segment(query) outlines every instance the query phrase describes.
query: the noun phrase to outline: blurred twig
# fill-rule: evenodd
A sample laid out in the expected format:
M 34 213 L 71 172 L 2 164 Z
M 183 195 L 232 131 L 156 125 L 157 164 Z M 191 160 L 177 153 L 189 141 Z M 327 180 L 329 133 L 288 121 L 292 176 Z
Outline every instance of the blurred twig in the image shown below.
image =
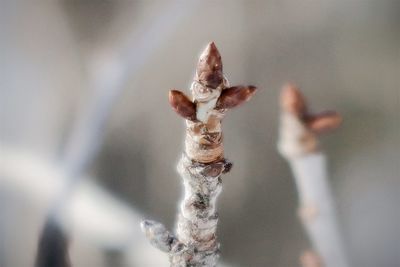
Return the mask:
M 304 265 L 304 261 L 311 266 L 320 266 L 321 262 L 326 267 L 349 267 L 348 261 L 342 243 L 335 211 L 333 199 L 328 179 L 325 155 L 319 151 L 318 135 L 336 128 L 340 125 L 341 121 L 340 115 L 334 112 L 326 112 L 316 115 L 310 113 L 303 97 L 299 90 L 294 85 L 287 85 L 283 90 L 281 96 L 281 104 L 282 112 L 281 117 L 280 138 L 278 146 L 280 153 L 290 164 L 296 184 L 299 195 L 299 215 L 315 250 L 319 256 L 308 253 L 306 257 L 302 259 Z M 317 263 L 316 258 L 322 259 Z

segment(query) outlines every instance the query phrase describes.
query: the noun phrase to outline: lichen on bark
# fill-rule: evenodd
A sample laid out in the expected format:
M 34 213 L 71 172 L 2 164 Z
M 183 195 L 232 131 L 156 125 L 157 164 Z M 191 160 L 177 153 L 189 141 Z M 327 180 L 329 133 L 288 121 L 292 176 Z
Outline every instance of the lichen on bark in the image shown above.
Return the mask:
M 231 169 L 232 164 L 224 158 L 223 140 L 221 122 L 227 111 L 249 100 L 254 94 L 257 89 L 253 86 L 237 86 L 229 87 L 229 83 L 223 74 L 223 67 L 220 53 L 212 41 L 206 48 L 200 57 L 193 82 L 191 86 L 192 100 L 179 90 L 171 90 L 169 94 L 169 101 L 173 109 L 186 120 L 185 150 L 178 165 L 178 171 L 183 179 L 184 189 L 184 197 L 180 204 L 180 211 L 177 224 L 176 236 L 167 231 L 162 224 L 151 221 L 142 222 L 142 228 L 153 245 L 169 253 L 171 266 L 216 266 L 220 251 L 216 233 L 218 218 L 218 214 L 216 210 L 216 202 L 222 188 L 221 174 L 226 173 Z

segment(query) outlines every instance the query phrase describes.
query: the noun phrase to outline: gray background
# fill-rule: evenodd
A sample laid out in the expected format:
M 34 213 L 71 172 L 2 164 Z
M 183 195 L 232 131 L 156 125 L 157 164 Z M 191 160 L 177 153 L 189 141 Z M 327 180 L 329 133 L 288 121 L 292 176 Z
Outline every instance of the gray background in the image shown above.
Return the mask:
M 224 122 L 226 157 L 235 163 L 233 170 L 223 178 L 224 184 L 218 207 L 220 214 L 219 235 L 222 245 L 222 260 L 240 266 L 298 266 L 299 253 L 310 245 L 296 216 L 297 196 L 288 166 L 276 151 L 279 110 L 277 100 L 281 86 L 289 80 L 299 85 L 316 111 L 328 108 L 338 110 L 345 119 L 339 131 L 322 138 L 324 149 L 328 153 L 330 178 L 347 249 L 355 267 L 394 267 L 400 265 L 399 196 L 399 149 L 400 1 L 381 0 L 319 1 L 298 1 L 186 1 L 177 5 L 188 13 L 167 34 L 155 33 L 146 37 L 149 44 L 159 37 L 157 45 L 152 47 L 139 67 L 129 71 L 129 78 L 111 111 L 105 132 L 104 143 L 88 170 L 109 191 L 150 217 L 163 222 L 172 229 L 182 188 L 175 167 L 183 147 L 184 123 L 170 108 L 167 101 L 168 89 L 188 90 L 199 54 L 209 41 L 215 41 L 222 55 L 225 73 L 232 84 L 253 84 L 261 88 L 251 102 L 229 114 Z M 57 158 L 77 113 L 91 98 L 85 61 L 98 49 L 104 47 L 113 50 L 130 37 L 139 39 L 145 36 L 149 24 L 161 17 L 171 3 L 166 1 L 0 1 L 0 142 L 20 147 L 50 158 Z M 3 220 L 26 229 L 21 232 L 15 231 L 10 240 L 0 239 L 3 246 L 15 245 L 15 254 L 1 255 L 8 258 L 4 262 L 16 267 L 16 262 L 29 262 L 32 252 L 24 249 L 27 238 L 35 242 L 43 213 L 37 212 L 23 196 L 13 197 L 3 192 L 2 199 L 22 213 L 10 216 L 3 212 Z M 87 266 L 118 266 L 118 255 L 111 254 L 99 263 L 98 255 L 88 246 L 83 246 L 80 253 L 72 255 L 72 262 L 81 256 Z

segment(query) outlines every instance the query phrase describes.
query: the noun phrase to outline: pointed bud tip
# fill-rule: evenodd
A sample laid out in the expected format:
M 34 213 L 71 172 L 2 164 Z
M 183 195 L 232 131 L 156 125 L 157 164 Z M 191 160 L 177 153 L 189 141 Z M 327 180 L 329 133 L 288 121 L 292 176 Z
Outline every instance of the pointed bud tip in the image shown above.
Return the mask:
M 205 85 L 209 87 L 214 88 L 218 87 L 223 81 L 222 63 L 221 56 L 214 42 L 210 42 L 207 46 L 201 55 L 198 62 L 196 70 L 196 80 Z
M 180 94 L 181 93 L 177 90 L 170 90 L 168 93 L 169 100 L 170 104 L 173 100 L 174 101 L 175 96 Z
M 185 94 L 178 90 L 170 90 L 169 93 L 169 102 L 174 111 L 184 118 L 190 120 L 195 120 L 196 118 L 196 106 Z
M 291 83 L 287 83 L 282 87 L 281 94 L 281 98 L 282 102 L 284 102 L 288 100 L 294 100 L 297 98 L 302 97 L 302 95 L 299 88 L 293 84 Z
M 257 87 L 255 86 L 250 85 L 249 87 L 248 85 L 248 91 L 250 96 L 252 96 L 256 93 L 257 89 Z
M 283 88 L 281 92 L 281 95 L 280 100 L 282 109 L 286 111 L 294 114 L 297 116 L 301 116 L 305 113 L 306 109 L 306 104 L 302 94 L 299 89 L 298 87 L 291 83 L 287 83 Z
M 321 267 L 323 266 L 321 258 L 313 251 L 309 250 L 304 252 L 303 252 L 300 258 L 300 262 L 302 267 Z
M 219 50 L 218 49 L 216 45 L 215 46 L 215 41 L 214 43 L 213 41 L 209 43 L 204 50 L 202 54 L 202 56 L 212 56 L 212 55 L 216 56 L 220 56 Z

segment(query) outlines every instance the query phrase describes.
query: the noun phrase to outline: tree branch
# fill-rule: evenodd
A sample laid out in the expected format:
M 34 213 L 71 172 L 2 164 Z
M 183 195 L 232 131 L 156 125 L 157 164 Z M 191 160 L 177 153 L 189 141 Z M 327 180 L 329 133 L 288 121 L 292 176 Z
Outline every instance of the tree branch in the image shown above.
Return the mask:
M 279 151 L 283 157 L 287 159 L 291 167 L 296 184 L 299 196 L 299 216 L 317 254 L 313 252 L 304 254 L 301 260 L 304 266 L 333 267 L 347 267 L 349 266 L 344 250 L 339 231 L 338 223 L 335 212 L 334 203 L 328 180 L 325 155 L 319 151 L 318 135 L 322 133 L 337 128 L 341 122 L 341 117 L 335 112 L 327 112 L 316 115 L 309 114 L 304 98 L 298 89 L 292 85 L 288 85 L 282 90 L 281 101 L 281 106 L 282 112 L 281 116 L 280 139 L 278 145 Z
M 255 86 L 239 86 L 228 88 L 229 84 L 223 75 L 221 57 L 214 43 L 210 43 L 200 57 L 191 91 L 193 96 L 193 102 L 181 92 L 175 90 L 171 91 L 169 99 L 172 108 L 182 117 L 186 119 L 186 126 L 185 151 L 178 165 L 178 171 L 183 179 L 185 194 L 180 206 L 180 212 L 177 225 L 177 237 L 172 236 L 161 224 L 153 222 L 142 222 L 142 228 L 149 238 L 151 243 L 160 249 L 169 253 L 171 266 L 216 266 L 219 255 L 219 245 L 216 235 L 218 216 L 216 209 L 216 202 L 222 188 L 221 174 L 228 172 L 233 165 L 224 158 L 223 151 L 221 122 L 228 109 L 235 107 L 249 100 L 256 90 Z M 172 248 L 177 246 L 180 248 L 177 254 Z

